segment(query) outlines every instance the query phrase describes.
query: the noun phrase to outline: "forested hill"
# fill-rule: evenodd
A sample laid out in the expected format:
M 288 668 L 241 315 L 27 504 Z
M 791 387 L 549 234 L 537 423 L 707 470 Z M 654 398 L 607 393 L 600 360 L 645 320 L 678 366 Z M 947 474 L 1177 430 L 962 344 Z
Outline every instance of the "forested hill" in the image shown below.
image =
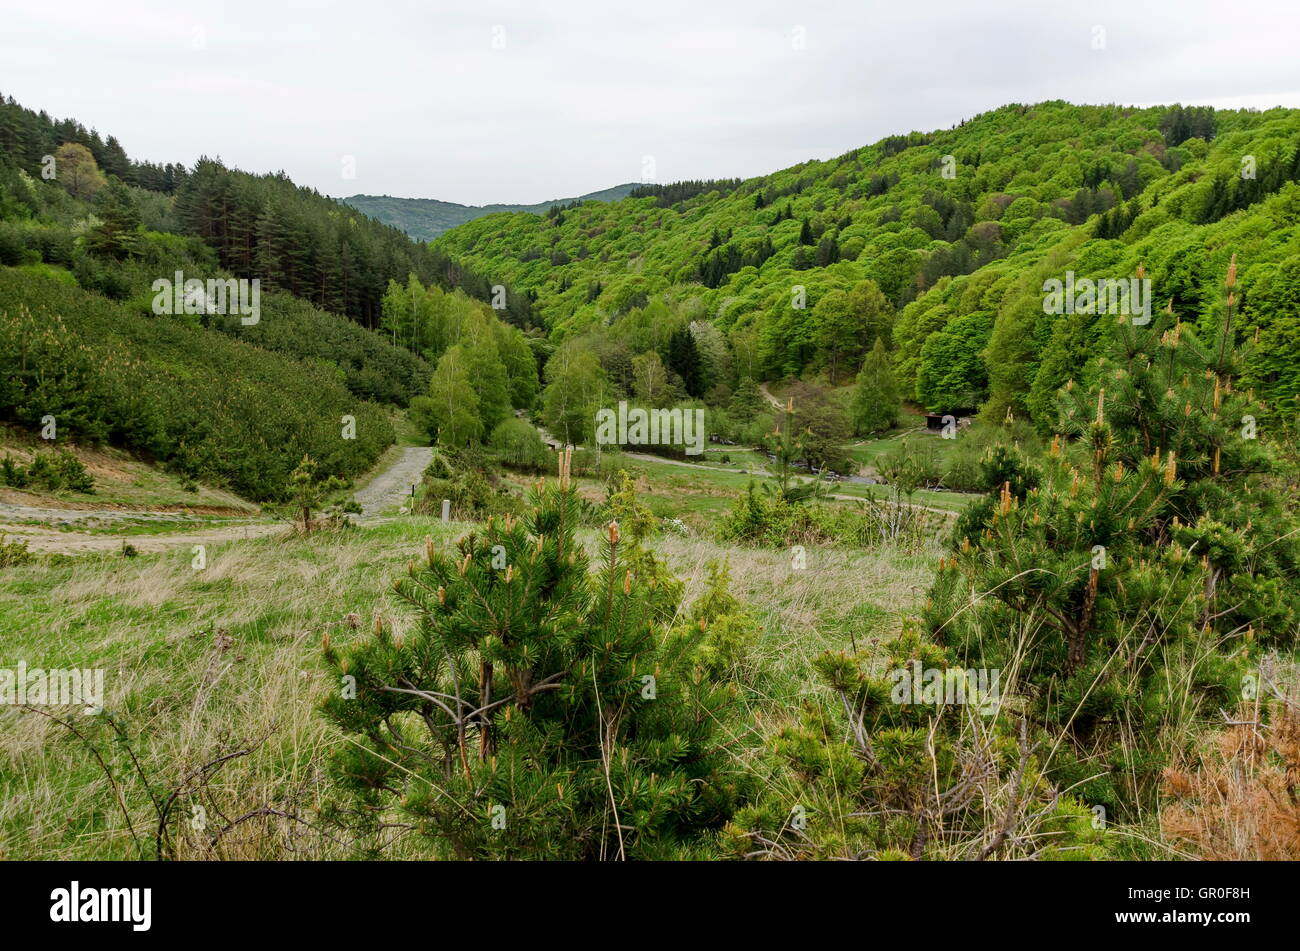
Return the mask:
M 72 200 L 103 204 L 108 193 L 99 194 L 106 183 L 119 183 L 131 190 L 131 204 L 140 207 L 144 229 L 198 237 L 216 253 L 220 265 L 238 278 L 259 278 L 264 290 L 285 290 L 328 311 L 344 314 L 372 329 L 379 324 L 382 298 L 391 280 L 404 284 L 412 273 L 425 283 L 459 289 L 487 302 L 495 283 L 442 252 L 412 241 L 404 233 L 309 189 L 295 185 L 285 173 L 252 174 L 228 167 L 218 158 L 201 158 L 191 170 L 180 163 L 161 165 L 131 159 L 115 136 L 105 136 L 73 119 L 56 120 L 0 95 L 0 185 L 11 203 L 29 202 L 30 190 L 17 182 L 19 171 L 40 181 L 46 168 L 58 167 L 58 176 Z M 507 315 L 514 324 L 530 322 L 528 295 L 509 293 Z M 120 297 L 125 287 L 110 274 L 95 289 Z
M 341 201 L 379 221 L 397 228 L 417 241 L 430 241 L 452 228 L 485 215 L 501 212 L 543 214 L 554 206 L 562 206 L 589 201 L 615 201 L 626 197 L 638 186 L 631 182 L 572 198 L 556 199 L 532 205 L 495 204 L 480 206 L 470 206 L 433 199 L 367 195 L 353 195 Z
M 284 173 L 253 175 L 204 158 L 194 168 L 133 162 L 119 143 L 71 120 L 56 121 L 0 97 L 0 424 L 35 433 L 50 418 L 57 419 L 58 438 L 82 445 L 109 443 L 172 469 L 190 486 L 204 481 L 256 500 L 280 501 L 293 491 L 304 456 L 315 461 L 301 471 L 350 480 L 369 468 L 398 435 L 392 420 L 427 393 L 434 366 L 444 351 L 463 342 L 478 381 L 494 385 L 492 411 L 502 414 L 530 405 L 537 383 L 536 363 L 523 329 L 531 323 L 530 297 L 505 290 L 503 307 L 487 306 L 498 283 L 324 195 L 295 185 Z M 223 288 L 243 278 L 237 311 Z M 175 293 L 160 295 L 158 281 Z
M 1244 377 L 1278 408 L 1294 407 L 1300 380 L 1300 111 L 1237 111 L 1172 107 L 1080 106 L 1059 102 L 1001 107 L 943 131 L 892 136 L 831 160 L 807 162 L 757 179 L 644 187 L 623 201 L 552 210 L 546 216 L 494 214 L 457 227 L 433 245 L 536 296 L 535 308 L 556 338 L 622 339 L 621 326 L 711 324 L 723 332 L 733 357 L 765 378 L 824 372 L 841 382 L 858 368 L 876 336 L 883 336 L 905 395 L 934 410 L 983 405 L 989 415 L 1028 414 L 1047 425 L 1054 391 L 1084 366 L 1105 326 L 1087 315 L 1045 316 L 1042 283 L 1052 277 L 1129 278 L 1142 266 L 1159 306 L 1186 322 L 1210 321 L 1222 306 L 1218 293 L 1232 253 L 1240 263 L 1240 332 L 1260 335 Z

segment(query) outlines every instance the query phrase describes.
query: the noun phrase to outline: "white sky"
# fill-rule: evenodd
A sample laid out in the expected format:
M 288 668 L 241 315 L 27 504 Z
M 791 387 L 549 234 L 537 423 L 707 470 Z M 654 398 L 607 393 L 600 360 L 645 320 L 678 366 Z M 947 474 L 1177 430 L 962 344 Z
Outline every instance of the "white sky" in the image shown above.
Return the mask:
M 709 0 L 642 2 L 615 0 L 286 2 L 282 0 L 117 0 L 6 0 L 0 19 L 0 92 L 57 117 L 71 116 L 119 139 L 132 157 L 189 164 L 204 153 L 253 172 L 283 169 L 296 181 L 337 197 L 363 192 L 474 203 L 545 201 L 642 179 L 643 157 L 654 156 L 654 180 L 753 176 L 815 158 L 828 158 L 894 133 L 941 128 L 1007 102 L 1207 103 L 1222 107 L 1300 105 L 1300 4 L 1293 0 L 1070 0 L 892 0 Z M 355 158 L 355 178 L 344 178 L 344 156 Z M 1097 27 L 1104 29 L 1104 49 L 1093 49 Z

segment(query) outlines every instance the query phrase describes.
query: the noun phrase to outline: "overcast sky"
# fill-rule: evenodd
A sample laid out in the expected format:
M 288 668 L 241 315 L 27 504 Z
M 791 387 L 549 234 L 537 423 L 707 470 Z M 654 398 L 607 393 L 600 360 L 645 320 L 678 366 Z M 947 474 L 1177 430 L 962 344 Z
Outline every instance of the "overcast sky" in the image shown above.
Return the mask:
M 287 2 L 280 0 L 114 0 L 6 0 L 0 18 L 0 93 L 117 136 L 133 158 L 191 163 L 204 153 L 250 171 L 286 170 L 295 181 L 336 196 L 363 193 L 435 198 L 471 204 L 541 202 L 632 181 L 753 176 L 813 158 L 828 158 L 894 133 L 941 128 L 1008 102 L 1206 103 L 1223 107 L 1300 106 L 1300 1 L 1194 0 L 904 2 L 736 0 L 607 0 Z

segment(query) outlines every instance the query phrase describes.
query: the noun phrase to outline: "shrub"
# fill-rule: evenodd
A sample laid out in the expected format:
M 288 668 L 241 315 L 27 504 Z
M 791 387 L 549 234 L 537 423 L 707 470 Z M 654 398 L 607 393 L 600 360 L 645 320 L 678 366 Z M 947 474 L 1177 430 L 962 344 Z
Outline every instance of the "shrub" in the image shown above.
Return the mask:
M 1023 858 L 1105 858 L 1106 833 L 1092 827 L 1092 815 L 1082 803 L 1059 794 L 1044 777 L 1038 763 L 1039 747 L 1024 721 L 1013 725 L 996 715 L 986 718 L 973 706 L 931 705 L 916 698 L 900 701 L 893 673 L 916 663 L 927 669 L 945 670 L 949 667 L 942 647 L 924 641 L 913 626 L 890 644 L 884 667 L 868 655 L 827 652 L 814 662 L 818 677 L 848 721 L 848 733 L 827 708 L 808 698 L 795 718 L 772 735 L 762 767 L 768 778 L 758 801 L 737 811 L 722 840 L 735 857 L 890 860 Z
M 443 499 L 451 502 L 451 516 L 457 520 L 480 520 L 490 515 L 516 512 L 518 508 L 517 499 L 501 486 L 483 454 L 476 450 L 457 450 L 443 447 L 435 450 L 434 456 L 423 476 L 419 495 L 413 507 L 415 513 L 440 516 Z
M 13 460 L 7 453 L 0 463 L 0 478 L 6 486 L 19 489 L 26 488 L 29 480 L 27 470 Z
M 1050 766 L 1054 779 L 1125 817 L 1154 804 L 1163 768 L 1183 750 L 1203 709 L 1235 702 L 1247 657 L 1257 643 L 1293 646 L 1300 612 L 1300 594 L 1293 582 L 1300 568 L 1297 522 L 1269 483 L 1280 465 L 1274 451 L 1239 422 L 1262 411 L 1257 403 L 1232 387 L 1242 356 L 1231 329 L 1232 294 L 1213 339 L 1206 343 L 1168 316 L 1149 327 L 1116 326 L 1093 387 L 1065 386 L 1059 397 L 1061 432 L 1046 458 L 1030 463 L 1012 449 L 991 452 L 984 477 L 1002 484 L 962 517 L 958 555 L 942 563 L 925 615 L 929 630 L 953 647 L 956 662 L 1018 669 L 1033 718 L 1066 741 Z
M 352 498 L 326 505 L 329 497 L 347 488 L 347 484 L 334 476 L 320 478 L 317 474 L 317 463 L 309 456 L 304 456 L 291 475 L 287 493 L 289 500 L 285 507 L 294 520 L 295 529 L 304 535 L 320 527 L 339 528 L 350 524 L 347 515 L 360 513 L 361 507 Z M 325 508 L 324 520 L 313 519 L 313 514 Z
M 94 482 L 84 464 L 70 451 L 61 448 L 52 452 L 38 451 L 25 471 L 7 455 L 0 464 L 0 474 L 5 484 L 15 488 L 23 488 L 34 485 L 50 491 L 56 491 L 65 488 L 84 493 L 94 493 Z
M 85 466 L 77 456 L 65 449 L 61 449 L 55 452 L 53 467 L 64 486 L 74 491 L 85 493 L 93 493 L 94 489 L 93 479 Z
M 1165 839 L 1205 861 L 1300 861 L 1300 689 L 1293 687 L 1289 695 L 1279 693 L 1271 702 L 1243 701 L 1235 723 L 1209 736 L 1198 751 L 1164 774 L 1166 793 L 1170 800 L 1161 812 L 1160 825 Z
M 646 616 L 646 581 L 625 566 L 618 528 L 608 528 L 595 575 L 589 575 L 587 554 L 572 534 L 577 523 L 577 497 L 562 461 L 559 482 L 536 493 L 524 518 L 493 519 L 446 554 L 427 542 L 425 556 L 394 588 L 419 621 L 402 636 L 377 617 L 373 637 L 347 645 L 324 644 L 325 659 L 342 687 L 323 703 L 324 714 L 351 738 L 330 756 L 338 798 L 326 814 L 361 831 L 374 855 L 387 852 L 398 833 L 415 837 L 441 856 L 461 858 L 654 859 L 704 857 L 741 796 L 725 741 L 734 692 L 700 675 L 697 663 L 701 631 L 667 634 Z
M 649 592 L 650 612 L 656 621 L 667 622 L 676 615 L 684 588 L 683 583 L 674 577 L 646 545 L 659 532 L 661 519 L 637 499 L 634 481 L 625 470 L 619 470 L 616 477 L 609 480 L 604 508 L 608 518 L 617 526 L 623 541 L 622 559 L 625 565 L 644 581 Z
M 689 618 L 684 622 L 705 632 L 700 651 L 700 662 L 707 675 L 720 680 L 732 680 L 747 684 L 752 683 L 757 674 L 753 649 L 761 633 L 761 626 L 757 617 L 729 592 L 730 570 L 726 563 L 709 562 L 704 592 L 693 603 Z
M 534 426 L 520 418 L 509 418 L 497 425 L 490 435 L 488 445 L 503 465 L 529 472 L 542 472 L 548 469 L 551 461 L 551 455 Z
M 23 540 L 8 541 L 5 536 L 0 535 L 0 568 L 18 566 L 28 564 L 33 560 L 33 556 L 28 549 L 28 542 Z
M 760 491 L 752 483 L 719 522 L 716 531 L 718 540 L 774 548 L 813 544 L 837 544 L 863 548 L 885 543 L 912 545 L 920 544 L 931 530 L 931 521 L 937 517 L 911 504 L 906 494 L 894 486 L 888 499 L 863 499 L 856 507 L 809 504 L 787 499 L 777 491 Z

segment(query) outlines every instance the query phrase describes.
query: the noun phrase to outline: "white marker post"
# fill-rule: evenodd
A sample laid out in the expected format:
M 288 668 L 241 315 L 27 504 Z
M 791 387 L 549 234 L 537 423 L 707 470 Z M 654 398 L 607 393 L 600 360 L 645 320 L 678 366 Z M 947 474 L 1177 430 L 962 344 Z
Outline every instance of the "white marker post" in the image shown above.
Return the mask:
M 442 503 L 442 522 L 448 522 L 450 517 L 450 506 L 451 504 L 449 499 L 444 499 Z

